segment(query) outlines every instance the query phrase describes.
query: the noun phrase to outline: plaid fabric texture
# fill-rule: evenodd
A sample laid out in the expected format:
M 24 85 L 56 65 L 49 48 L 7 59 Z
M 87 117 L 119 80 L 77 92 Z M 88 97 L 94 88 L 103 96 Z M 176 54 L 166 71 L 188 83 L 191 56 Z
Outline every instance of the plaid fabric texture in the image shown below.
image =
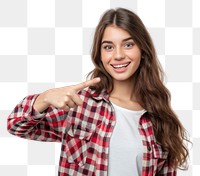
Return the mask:
M 58 175 L 61 176 L 81 176 L 85 175 L 90 176 L 106 176 L 108 173 L 108 167 L 109 145 L 110 140 L 116 121 L 113 107 L 109 101 L 109 96 L 104 90 L 99 94 L 93 93 L 95 92 L 88 88 L 79 92 L 80 96 L 83 100 L 83 105 L 72 109 L 68 112 L 51 107 L 48 108 L 44 113 L 40 114 L 33 109 L 33 104 L 38 95 L 32 95 L 25 98 L 17 105 L 8 118 L 8 131 L 12 134 L 24 138 L 41 141 L 62 142 Z M 147 111 L 140 119 L 138 129 L 142 137 L 144 149 L 142 168 L 142 176 L 176 176 L 176 171 L 167 163 L 168 153 L 163 151 L 161 146 L 157 143 L 153 133 L 153 128 Z

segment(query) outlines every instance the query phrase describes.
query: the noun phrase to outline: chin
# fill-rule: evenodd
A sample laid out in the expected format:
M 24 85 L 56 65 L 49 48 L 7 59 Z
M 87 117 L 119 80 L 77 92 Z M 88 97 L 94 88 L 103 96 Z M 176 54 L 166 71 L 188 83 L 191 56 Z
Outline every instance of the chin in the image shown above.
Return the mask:
M 123 81 L 121 82 L 125 81 L 130 80 L 131 77 L 114 77 L 113 79 L 117 81 Z

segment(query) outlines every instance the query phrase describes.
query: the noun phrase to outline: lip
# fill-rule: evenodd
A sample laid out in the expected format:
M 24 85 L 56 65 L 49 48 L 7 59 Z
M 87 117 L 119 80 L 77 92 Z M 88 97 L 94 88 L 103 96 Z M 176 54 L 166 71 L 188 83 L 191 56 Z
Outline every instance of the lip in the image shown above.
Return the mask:
M 115 66 L 128 64 L 128 65 L 132 62 L 124 62 L 122 63 L 110 64 L 111 66 Z
M 124 63 L 110 64 L 115 72 L 117 73 L 121 73 L 125 72 L 128 68 L 128 66 L 129 66 L 131 62 L 124 62 Z M 115 68 L 118 66 L 122 66 L 120 65 L 127 65 L 119 68 Z

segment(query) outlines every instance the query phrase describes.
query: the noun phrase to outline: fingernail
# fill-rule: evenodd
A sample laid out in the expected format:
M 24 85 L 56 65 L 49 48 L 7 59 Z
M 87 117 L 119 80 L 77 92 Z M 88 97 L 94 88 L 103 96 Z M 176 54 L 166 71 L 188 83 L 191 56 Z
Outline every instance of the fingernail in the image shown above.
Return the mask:
M 97 77 L 96 80 L 100 81 L 101 80 L 100 77 Z

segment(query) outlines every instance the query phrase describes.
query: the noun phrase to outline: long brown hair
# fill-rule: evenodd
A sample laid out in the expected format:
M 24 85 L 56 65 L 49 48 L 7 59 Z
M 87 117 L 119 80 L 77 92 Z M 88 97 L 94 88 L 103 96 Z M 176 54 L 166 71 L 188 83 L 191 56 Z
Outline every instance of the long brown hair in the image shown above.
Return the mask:
M 170 106 L 171 97 L 170 93 L 163 83 L 164 73 L 158 60 L 154 46 L 151 38 L 146 28 L 140 18 L 134 13 L 127 9 L 120 8 L 116 9 L 111 9 L 105 12 L 96 28 L 92 49 L 91 57 L 93 62 L 95 66 L 94 70 L 87 75 L 92 77 L 91 78 L 97 77 L 101 77 L 101 82 L 94 87 L 97 93 L 105 89 L 109 92 L 111 92 L 113 88 L 113 83 L 112 78 L 105 70 L 101 61 L 101 44 L 104 31 L 107 26 L 114 25 L 121 28 L 126 31 L 131 35 L 138 46 L 141 50 L 142 56 L 141 62 L 139 67 L 133 76 L 134 88 L 134 92 L 137 96 L 137 100 L 143 108 L 147 110 L 151 115 L 151 120 L 153 125 L 154 131 L 155 136 L 157 140 L 162 146 L 164 150 L 169 151 L 169 155 L 168 162 L 175 167 L 183 167 L 187 160 L 189 154 L 187 148 L 184 143 L 188 141 L 185 130 L 178 118 Z

